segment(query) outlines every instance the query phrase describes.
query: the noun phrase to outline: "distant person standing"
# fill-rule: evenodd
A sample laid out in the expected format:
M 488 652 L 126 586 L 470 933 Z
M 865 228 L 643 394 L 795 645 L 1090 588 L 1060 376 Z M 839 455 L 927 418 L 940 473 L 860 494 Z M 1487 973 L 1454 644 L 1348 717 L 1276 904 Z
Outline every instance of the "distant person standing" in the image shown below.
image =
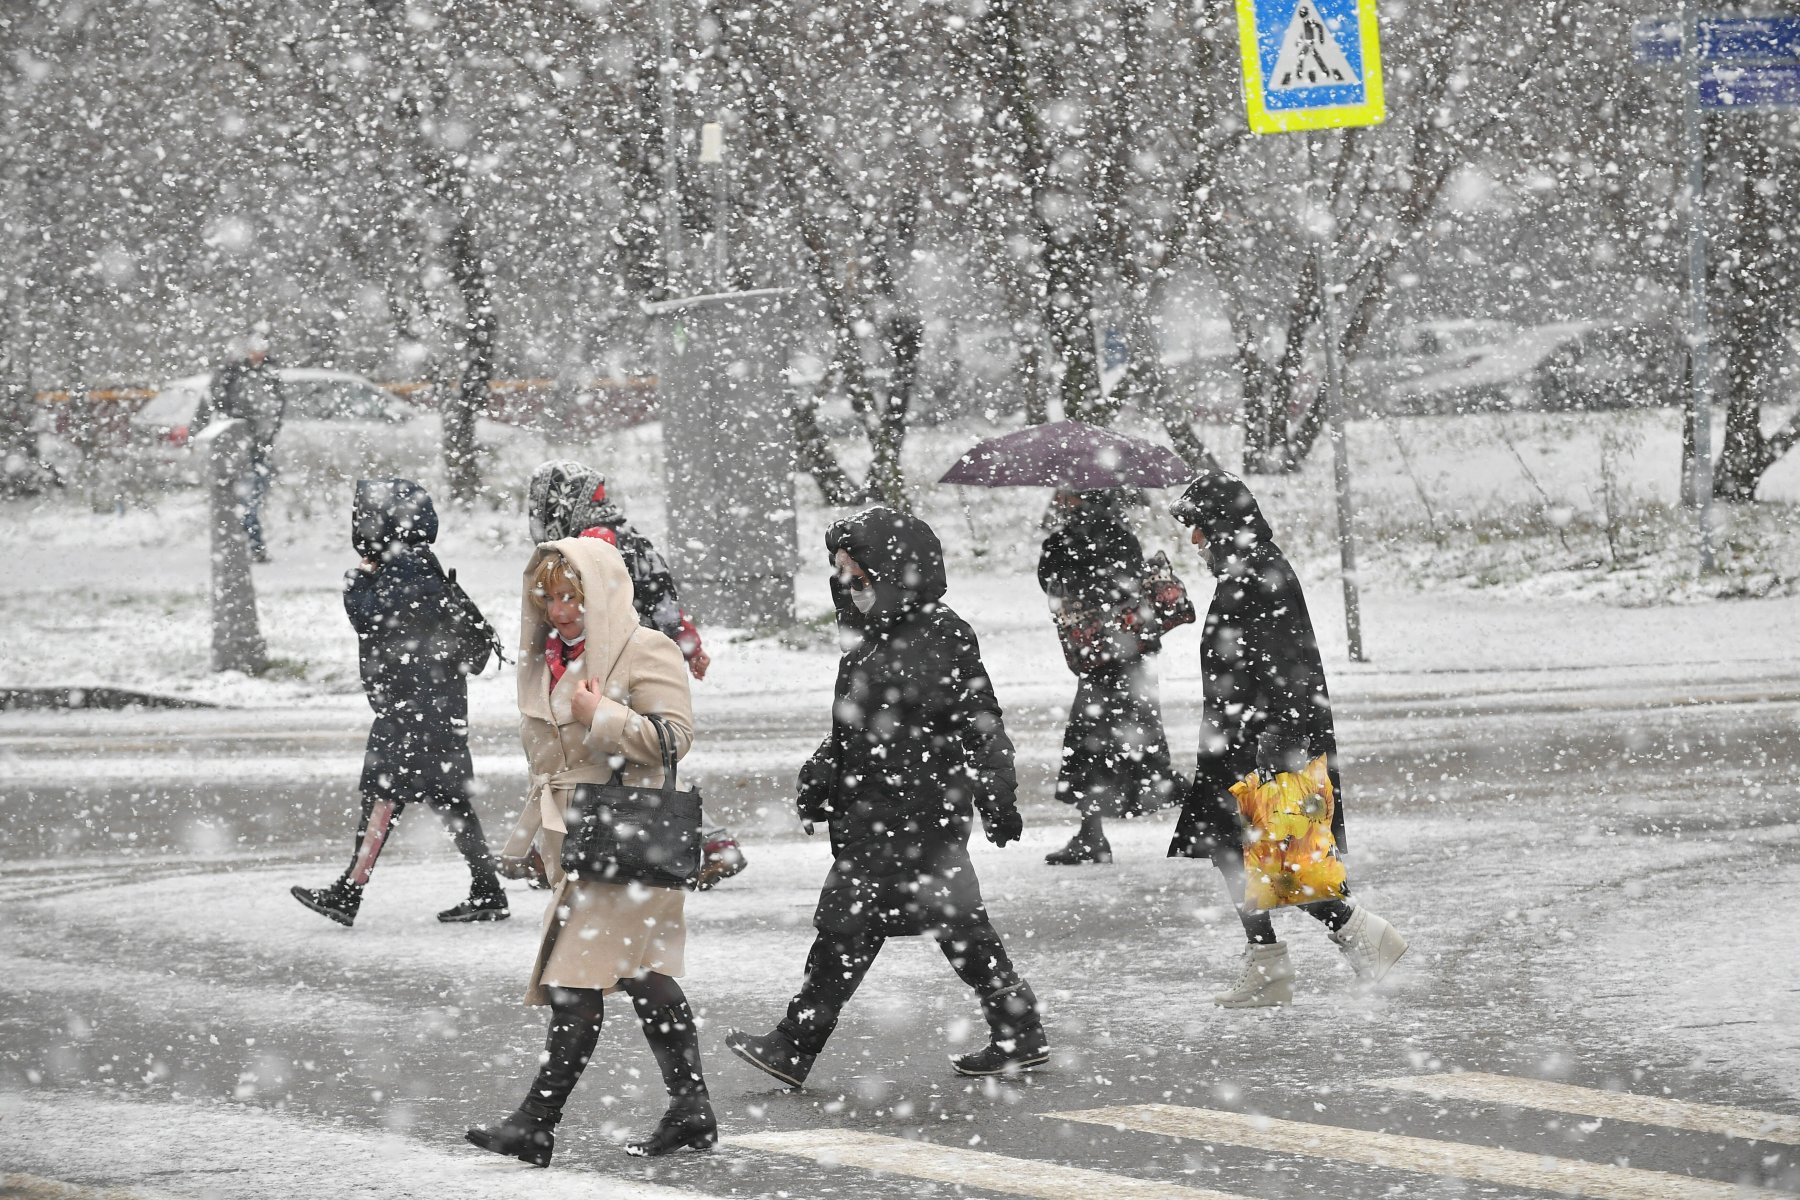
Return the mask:
M 528 486 L 528 517 L 531 538 L 538 544 L 580 536 L 598 537 L 619 549 L 634 584 L 633 603 L 642 625 L 659 631 L 678 644 L 692 678 L 704 680 L 710 662 L 691 617 L 682 608 L 671 570 L 650 539 L 637 530 L 608 495 L 606 474 L 580 463 L 564 460 L 543 463 L 534 470 Z
M 479 819 L 468 799 L 474 773 L 467 741 L 467 674 L 485 666 L 491 630 L 428 548 L 439 530 L 431 497 L 417 483 L 399 478 L 357 482 L 352 521 L 352 542 L 362 561 L 347 574 L 343 602 L 359 643 L 361 681 L 375 715 L 368 737 L 360 785 L 362 809 L 352 862 L 339 879 L 323 889 L 291 888 L 291 895 L 308 908 L 347 927 L 353 924 L 382 848 L 407 804 L 424 802 L 447 824 L 471 874 L 471 892 L 467 900 L 437 915 L 446 924 L 506 920 L 510 911 Z
M 239 483 L 244 526 L 253 560 L 266 563 L 270 559 L 261 523 L 261 507 L 275 476 L 274 445 L 285 417 L 286 399 L 284 388 L 268 355 L 267 333 L 260 327 L 241 342 L 241 354 L 235 354 L 215 372 L 193 423 L 196 432 L 217 418 L 237 418 L 248 422 L 251 438 L 249 474 Z
M 1051 866 L 1112 862 L 1112 853 L 1102 825 L 1105 817 L 1130 817 L 1154 811 L 1177 799 L 1177 787 L 1154 683 L 1146 659 L 1160 647 L 1161 630 L 1143 586 L 1146 564 L 1139 539 L 1125 526 L 1116 490 L 1075 491 L 1059 488 L 1054 499 L 1055 526 L 1042 545 L 1037 577 L 1052 609 L 1077 686 L 1067 719 L 1056 796 L 1080 813 L 1080 827 L 1065 846 L 1045 856 Z

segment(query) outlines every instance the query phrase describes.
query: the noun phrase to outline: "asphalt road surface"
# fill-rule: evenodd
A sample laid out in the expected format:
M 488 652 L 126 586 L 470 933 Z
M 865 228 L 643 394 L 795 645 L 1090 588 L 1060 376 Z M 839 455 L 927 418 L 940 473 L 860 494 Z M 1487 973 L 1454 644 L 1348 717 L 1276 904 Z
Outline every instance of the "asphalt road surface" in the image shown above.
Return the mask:
M 458 897 L 459 867 L 423 813 L 400 832 L 355 930 L 331 928 L 284 896 L 291 882 L 326 883 L 345 859 L 361 725 L 344 716 L 183 713 L 7 716 L 0 734 L 0 1196 L 659 1195 L 662 1187 L 702 1196 L 1468 1196 L 1717 1197 L 1800 1194 L 1800 991 L 1791 898 L 1800 881 L 1798 700 L 1779 693 L 1696 702 L 1673 688 L 1561 703 L 1543 696 L 1415 697 L 1343 708 L 1352 879 L 1359 897 L 1406 932 L 1413 949 L 1382 990 L 1362 994 L 1315 923 L 1295 913 L 1277 919 L 1301 972 L 1292 1008 L 1228 1013 L 1210 1005 L 1242 940 L 1209 866 L 1165 859 L 1169 814 L 1118 827 L 1114 866 L 1058 870 L 1041 862 L 1069 829 L 1060 805 L 1028 801 L 1025 844 L 976 856 L 991 913 L 1046 1005 L 1055 1053 L 1051 1066 L 1021 1081 L 963 1081 L 945 1058 L 980 1041 L 978 1010 L 927 943 L 890 943 L 802 1092 L 786 1092 L 723 1051 L 726 1028 L 769 1028 L 797 982 L 827 851 L 792 828 L 783 790 L 817 723 L 778 714 L 714 724 L 706 779 L 712 811 L 743 834 L 752 867 L 713 893 L 691 897 L 688 991 L 704 1018 L 708 1076 L 725 1135 L 719 1150 L 644 1164 L 619 1151 L 661 1112 L 653 1065 L 631 1020 L 610 1018 L 546 1173 L 500 1162 L 461 1144 L 463 1128 L 511 1109 L 529 1077 L 543 1016 L 517 1004 L 541 894 L 514 891 L 515 920 L 482 928 L 441 928 L 429 914 Z M 523 782 L 504 728 L 475 737 L 491 825 Z M 1045 796 L 1059 732 L 1049 713 L 1015 713 L 1028 793 Z

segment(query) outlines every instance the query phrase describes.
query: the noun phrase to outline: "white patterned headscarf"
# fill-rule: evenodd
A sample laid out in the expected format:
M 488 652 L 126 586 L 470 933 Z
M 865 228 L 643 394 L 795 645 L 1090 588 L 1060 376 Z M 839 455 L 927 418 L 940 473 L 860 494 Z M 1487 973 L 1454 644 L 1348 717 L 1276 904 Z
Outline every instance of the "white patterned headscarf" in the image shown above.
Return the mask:
M 625 518 L 607 497 L 605 473 L 574 461 L 558 460 L 543 463 L 534 470 L 528 488 L 527 511 L 531 538 L 538 544 L 577 536 L 589 527 L 615 525 Z

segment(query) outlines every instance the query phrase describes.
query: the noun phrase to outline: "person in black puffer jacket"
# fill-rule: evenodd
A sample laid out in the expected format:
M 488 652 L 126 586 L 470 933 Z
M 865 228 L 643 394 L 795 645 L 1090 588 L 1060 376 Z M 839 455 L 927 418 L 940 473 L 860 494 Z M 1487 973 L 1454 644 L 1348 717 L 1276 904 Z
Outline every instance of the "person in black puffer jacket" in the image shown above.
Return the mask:
M 1028 1069 L 1048 1060 L 1047 1040 L 1032 989 L 1015 971 L 988 916 L 966 843 L 977 811 L 990 841 L 1001 847 L 1021 836 L 1012 747 L 972 628 L 942 601 L 947 582 L 938 538 L 925 521 L 876 506 L 832 525 L 826 540 L 833 567 L 832 593 L 847 648 L 839 663 L 831 733 L 801 771 L 798 806 L 802 820 L 828 822 L 834 859 L 814 914 L 815 937 L 801 990 L 774 1031 L 763 1037 L 732 1031 L 725 1044 L 740 1057 L 793 1087 L 801 1084 L 888 936 L 934 936 L 960 978 L 979 993 L 992 1037 L 987 1047 L 953 1061 L 964 1075 L 996 1075 Z
M 362 814 L 351 864 L 336 882 L 324 889 L 291 888 L 300 903 L 344 925 L 352 925 L 380 852 L 407 803 L 423 801 L 446 822 L 472 874 L 471 896 L 438 916 L 444 922 L 504 920 L 510 913 L 483 830 L 468 797 L 474 774 L 467 742 L 467 657 L 454 626 L 450 581 L 429 547 L 439 530 L 435 509 L 425 489 L 407 479 L 358 480 L 352 519 L 352 542 L 362 561 L 345 576 L 344 603 L 359 643 L 361 679 L 375 717 L 368 736 L 361 780 Z

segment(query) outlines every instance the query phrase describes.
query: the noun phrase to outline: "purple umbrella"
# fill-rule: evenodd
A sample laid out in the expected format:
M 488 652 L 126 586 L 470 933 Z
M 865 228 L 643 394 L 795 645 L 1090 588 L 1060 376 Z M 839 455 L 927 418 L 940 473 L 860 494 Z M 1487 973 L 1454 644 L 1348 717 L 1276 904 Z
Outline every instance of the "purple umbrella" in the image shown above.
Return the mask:
M 1015 486 L 1052 486 L 1084 491 L 1128 486 L 1167 487 L 1185 483 L 1197 473 L 1169 448 L 1077 421 L 1065 421 L 1033 426 L 982 441 L 963 454 L 939 482 L 990 487 Z

